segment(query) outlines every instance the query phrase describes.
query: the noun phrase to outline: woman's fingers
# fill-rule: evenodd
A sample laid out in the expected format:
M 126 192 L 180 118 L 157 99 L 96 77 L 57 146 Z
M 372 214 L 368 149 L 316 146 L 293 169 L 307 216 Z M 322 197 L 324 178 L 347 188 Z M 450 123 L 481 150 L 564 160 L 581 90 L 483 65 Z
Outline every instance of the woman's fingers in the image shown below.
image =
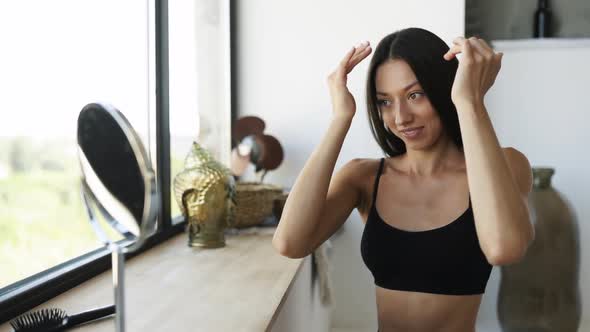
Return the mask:
M 340 62 L 340 66 L 342 67 L 346 67 L 348 63 L 353 56 L 356 52 L 356 47 L 352 47 L 345 55 L 344 57 Z
M 495 66 L 497 70 L 499 70 L 501 66 L 501 61 L 503 54 L 502 52 L 495 52 L 493 49 L 484 39 L 478 38 L 478 40 L 481 46 L 488 51 L 491 55 L 491 59 Z
M 349 65 L 358 58 L 363 56 L 363 54 L 370 46 L 368 41 L 364 41 L 366 42 L 359 43 L 356 47 L 355 45 L 355 52 L 348 65 Z
M 476 51 L 474 50 L 472 45 L 471 44 L 468 40 L 463 40 L 462 43 L 462 53 L 464 54 L 464 58 L 471 59 L 473 59 L 474 56 Z
M 348 65 L 348 69 L 347 72 L 351 72 L 354 67 L 363 60 L 370 54 L 372 50 L 370 45 L 367 44 L 367 45 L 360 49 L 358 53 L 356 53 L 350 61 Z
M 488 61 L 492 61 L 493 59 L 494 52 L 490 49 L 485 46 L 481 39 L 474 37 L 472 37 L 467 40 L 467 42 L 470 46 L 474 52 L 474 56 L 478 58 L 482 57 L 484 59 Z
M 443 55 L 443 59 L 450 60 L 462 52 L 463 56 L 461 60 L 464 65 L 473 66 L 473 69 L 479 71 L 479 75 L 483 78 L 482 84 L 484 84 L 486 91 L 493 84 L 501 66 L 501 61 L 504 54 L 500 52 L 496 53 L 483 39 L 475 37 L 471 37 L 467 39 L 463 37 L 458 37 L 453 40 L 453 44 L 447 52 Z
M 328 78 L 330 82 L 341 82 L 338 84 L 346 83 L 346 78 L 347 74 L 351 72 L 354 67 L 371 53 L 371 48 L 368 41 L 365 41 L 351 48 L 345 55 L 341 60 L 337 68 L 330 74 Z
M 346 54 L 342 60 L 341 59 L 340 65 L 345 67 L 349 65 L 350 61 L 354 58 L 358 56 L 358 54 L 365 50 L 368 45 L 368 42 L 362 42 L 364 43 L 360 43 L 356 46 L 351 48 Z
M 453 45 L 451 47 L 443 56 L 446 60 L 450 60 L 454 58 L 457 54 L 462 53 L 463 45 L 465 38 L 461 36 L 459 36 L 452 40 Z
M 444 59 L 450 60 L 460 53 L 465 53 L 464 49 L 467 42 L 471 48 L 472 52 L 472 56 L 481 56 L 488 59 L 493 59 L 496 53 L 494 51 L 483 39 L 474 37 L 467 39 L 463 37 L 458 37 L 453 40 L 453 44 L 449 50 L 443 55 Z
M 495 52 L 493 50 L 485 40 L 481 38 L 477 38 L 480 43 L 484 49 L 485 49 L 491 52 Z
M 352 69 L 361 61 L 368 56 L 371 52 L 371 48 L 368 41 L 365 41 L 352 48 L 348 51 L 344 57 L 340 62 L 337 71 L 341 72 L 341 75 L 345 75 L 351 72 Z
M 454 45 L 443 55 L 444 59 L 449 60 L 453 59 L 457 54 L 461 53 L 462 48 L 463 47 L 458 45 Z
M 453 40 L 453 44 L 461 44 L 466 40 L 465 37 L 461 36 L 459 36 L 454 39 Z

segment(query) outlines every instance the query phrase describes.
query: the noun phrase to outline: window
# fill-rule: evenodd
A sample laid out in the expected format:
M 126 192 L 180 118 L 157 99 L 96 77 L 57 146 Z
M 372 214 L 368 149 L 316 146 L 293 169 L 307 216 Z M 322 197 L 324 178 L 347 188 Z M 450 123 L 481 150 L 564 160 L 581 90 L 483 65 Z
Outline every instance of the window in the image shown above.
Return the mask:
M 171 180 L 182 167 L 182 162 L 193 140 L 200 140 L 204 122 L 215 128 L 206 146 L 229 152 L 230 99 L 229 78 L 229 1 L 193 1 L 139 0 L 8 0 L 0 2 L 0 27 L 3 50 L 0 54 L 0 91 L 5 91 L 0 101 L 2 119 L 0 123 L 0 267 L 0 322 L 5 321 L 109 268 L 111 259 L 92 231 L 80 198 L 76 137 L 76 117 L 85 104 L 95 101 L 108 102 L 123 112 L 142 139 L 152 161 L 163 196 L 159 232 L 149 241 L 145 249 L 184 229 L 179 210 L 171 196 Z M 216 94 L 207 101 L 216 106 L 214 110 L 202 112 L 204 98 L 200 94 Z M 207 49 L 213 41 L 217 48 Z M 223 159 L 223 153 L 217 152 L 217 157 Z
M 230 143 L 231 106 L 230 81 L 230 62 L 229 1 L 219 1 L 202 0 L 198 1 L 169 1 L 169 15 L 175 19 L 169 21 L 170 79 L 170 136 L 171 180 L 183 169 L 184 160 L 191 147 L 193 140 L 208 149 L 216 159 L 228 165 L 231 148 Z M 173 216 L 178 215 L 180 211 L 171 191 L 171 208 Z
M 19 280 L 101 247 L 87 220 L 79 192 L 79 180 L 80 174 L 76 151 L 76 125 L 77 115 L 84 105 L 92 101 L 106 101 L 123 111 L 144 141 L 148 142 L 148 99 L 147 6 L 144 1 L 83 1 L 69 0 L 59 1 L 20 1 L 3 1 L 0 5 L 0 28 L 6 39 L 0 58 L 0 90 L 7 92 L 2 99 L 3 119 L 0 123 L 1 147 L 0 168 L 2 172 L 0 180 L 0 262 L 3 272 L 0 276 L 0 287 L 4 287 Z

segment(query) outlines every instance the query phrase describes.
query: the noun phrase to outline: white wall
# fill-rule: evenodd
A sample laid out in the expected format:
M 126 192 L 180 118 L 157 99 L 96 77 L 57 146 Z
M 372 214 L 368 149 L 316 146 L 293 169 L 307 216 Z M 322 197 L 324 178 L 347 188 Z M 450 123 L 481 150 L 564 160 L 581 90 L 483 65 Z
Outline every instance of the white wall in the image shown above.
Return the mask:
M 331 112 L 326 78 L 347 50 L 360 41 L 369 40 L 374 46 L 386 34 L 405 27 L 418 26 L 431 30 L 448 42 L 464 31 L 464 0 L 440 1 L 435 0 L 399 1 L 384 0 L 372 1 L 315 1 L 311 0 L 279 1 L 248 0 L 237 2 L 237 67 L 233 70 L 237 77 L 237 105 L 240 115 L 258 115 L 267 122 L 266 132 L 277 137 L 285 149 L 285 161 L 277 170 L 269 173 L 264 181 L 290 186 L 327 128 Z M 360 257 L 360 239 L 363 227 L 360 217 L 355 211 L 342 229 L 333 239 L 333 274 L 335 295 L 334 326 L 356 328 L 356 331 L 375 331 L 377 326 L 374 290 L 371 277 Z M 349 77 L 350 89 L 357 99 L 358 111 L 342 150 L 336 168 L 355 157 L 378 158 L 382 155 L 369 130 L 364 102 L 364 84 L 368 61 L 364 61 Z
M 502 146 L 514 146 L 527 156 L 532 166 L 548 166 L 556 168 L 552 180 L 553 187 L 567 199 L 572 206 L 579 225 L 581 249 L 580 284 L 583 305 L 582 320 L 579 331 L 590 331 L 590 222 L 590 212 L 589 199 L 590 177 L 588 173 L 590 162 L 590 132 L 589 128 L 590 102 L 588 86 L 590 86 L 590 39 L 567 40 L 499 41 L 493 45 L 498 50 L 504 52 L 502 68 L 494 86 L 486 98 L 487 108 Z M 481 309 L 485 312 L 492 312 L 496 307 L 497 292 L 501 272 L 495 267 Z M 481 320 L 482 326 L 489 327 L 489 331 L 499 331 L 496 318 L 488 316 Z

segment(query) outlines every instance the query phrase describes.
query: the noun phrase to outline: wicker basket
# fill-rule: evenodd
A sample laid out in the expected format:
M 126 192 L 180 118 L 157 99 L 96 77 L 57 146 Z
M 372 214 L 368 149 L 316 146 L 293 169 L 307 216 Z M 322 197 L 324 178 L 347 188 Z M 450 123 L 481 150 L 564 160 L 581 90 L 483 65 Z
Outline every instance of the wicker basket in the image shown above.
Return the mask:
M 255 182 L 236 182 L 236 206 L 234 214 L 234 227 L 241 228 L 257 225 L 261 223 L 268 217 L 273 216 L 274 199 L 281 197 L 283 193 L 282 188 L 274 185 Z

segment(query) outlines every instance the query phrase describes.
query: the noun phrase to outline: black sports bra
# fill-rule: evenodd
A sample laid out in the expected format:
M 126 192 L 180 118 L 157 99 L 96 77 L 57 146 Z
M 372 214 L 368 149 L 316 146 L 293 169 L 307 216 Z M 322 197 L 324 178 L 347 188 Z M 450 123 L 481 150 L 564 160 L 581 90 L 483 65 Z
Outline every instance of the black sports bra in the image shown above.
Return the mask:
M 363 232 L 361 242 L 361 251 L 362 259 L 373 275 L 375 285 L 386 289 L 455 295 L 483 294 L 492 269 L 481 249 L 475 228 L 470 198 L 468 208 L 459 218 L 444 226 L 426 231 L 406 231 L 388 224 L 380 217 L 376 208 L 376 203 L 379 181 L 385 160 L 382 158 L 375 182 L 372 205 Z

